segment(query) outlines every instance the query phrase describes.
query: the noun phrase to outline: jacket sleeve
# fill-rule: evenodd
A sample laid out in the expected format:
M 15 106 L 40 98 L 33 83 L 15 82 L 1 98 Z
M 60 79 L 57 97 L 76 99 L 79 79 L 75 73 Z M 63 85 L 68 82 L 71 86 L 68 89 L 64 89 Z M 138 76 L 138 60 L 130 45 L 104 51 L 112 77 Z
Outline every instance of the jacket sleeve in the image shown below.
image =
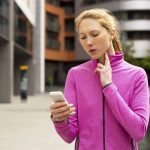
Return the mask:
M 132 97 L 130 101 L 131 103 L 130 108 L 127 104 L 118 91 L 116 86 L 113 83 L 105 88 L 103 90 L 106 100 L 107 101 L 109 106 L 111 109 L 113 114 L 118 121 L 122 126 L 128 133 L 133 139 L 133 140 L 138 142 L 139 141 L 143 139 L 146 133 L 148 125 L 149 117 L 149 90 L 148 85 L 147 76 L 144 70 L 142 68 L 138 74 L 138 77 L 135 82 L 134 89 Z
M 77 109 L 76 96 L 76 92 L 75 81 L 74 77 L 73 72 L 71 69 L 68 73 L 66 80 L 64 93 L 66 98 L 68 102 L 68 103 L 73 104 L 76 109 L 75 108 L 76 114 L 70 116 L 69 119 L 61 122 L 54 123 L 55 128 L 57 132 L 63 139 L 65 141 L 68 143 L 71 143 L 76 137 L 78 133 L 77 115 Z

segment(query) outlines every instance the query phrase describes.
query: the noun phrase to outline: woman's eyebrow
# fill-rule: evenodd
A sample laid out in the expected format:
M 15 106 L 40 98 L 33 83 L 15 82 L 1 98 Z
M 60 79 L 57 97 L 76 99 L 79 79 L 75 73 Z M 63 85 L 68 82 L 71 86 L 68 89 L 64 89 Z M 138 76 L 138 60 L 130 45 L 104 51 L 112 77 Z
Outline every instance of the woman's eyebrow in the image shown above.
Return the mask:
M 79 35 L 85 35 L 85 33 L 79 33 Z
M 94 30 L 90 30 L 89 33 L 97 31 L 95 32 L 101 32 L 97 29 L 92 29 Z M 79 32 L 79 34 L 86 34 L 83 32 Z
M 89 31 L 92 32 L 96 32 L 94 31 L 99 32 L 101 31 L 97 29 L 96 29 Z

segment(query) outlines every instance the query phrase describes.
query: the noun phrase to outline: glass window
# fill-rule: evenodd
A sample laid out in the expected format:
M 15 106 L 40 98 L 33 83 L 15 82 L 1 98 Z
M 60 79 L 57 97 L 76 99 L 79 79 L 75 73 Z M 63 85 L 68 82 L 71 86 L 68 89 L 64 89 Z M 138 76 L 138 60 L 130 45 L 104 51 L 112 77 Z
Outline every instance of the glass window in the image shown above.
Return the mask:
M 9 27 L 9 2 L 6 0 L 0 0 L 0 33 L 6 37 L 10 36 L 9 35 L 9 31 L 8 33 Z
M 83 5 L 87 5 L 99 3 L 108 2 L 112 2 L 125 1 L 133 1 L 131 0 L 83 0 L 82 3 Z
M 68 2 L 67 3 L 65 2 L 61 2 L 61 5 L 64 9 L 66 14 L 73 14 L 74 12 L 74 2 L 72 1 Z
M 140 11 L 129 11 L 128 14 L 128 19 L 130 20 L 143 19 L 150 19 L 150 15 L 148 14 L 150 14 L 150 10 L 145 10 L 147 11 L 143 10 L 138 10 Z
M 113 12 L 114 16 L 117 16 L 115 17 L 119 20 L 128 20 L 128 13 L 123 11 L 119 11 L 121 12 Z
M 32 25 L 27 18 L 23 13 L 19 7 L 15 4 L 15 10 L 14 14 L 15 13 L 14 17 L 15 19 L 14 23 L 16 24 L 14 26 L 15 30 L 14 28 L 15 43 L 22 47 L 23 48 L 28 51 L 32 51 L 33 38 L 32 40 L 33 34 L 32 36 L 33 32 L 33 27 Z
M 127 32 L 128 39 L 131 40 L 150 40 L 150 31 L 130 31 L 132 32 Z
M 60 0 L 46 0 L 46 3 L 51 4 L 58 6 L 60 6 Z
M 59 50 L 60 48 L 60 42 L 58 40 L 58 34 L 53 32 L 47 31 L 46 36 L 46 48 L 50 49 Z
M 66 19 L 65 22 L 65 31 L 68 32 L 74 32 L 74 20 L 72 19 L 68 19 L 70 20 Z
M 5 17 L 7 18 L 9 15 L 9 10 L 8 12 L 9 8 L 9 2 L 6 0 L 0 0 L 0 14 Z
M 88 5 L 97 3 L 96 2 L 96 0 L 83 0 L 82 4 L 83 2 L 83 5 Z
M 60 28 L 58 20 L 58 16 L 52 15 L 54 14 L 47 13 L 46 18 L 47 16 L 46 23 L 47 30 L 55 32 L 59 32 L 60 30 Z
M 148 14 L 150 14 L 150 10 L 140 10 L 136 11 L 125 11 L 127 12 L 123 11 L 116 12 L 112 13 L 120 20 L 136 20 L 140 19 L 141 20 L 146 19 L 150 19 L 150 15 Z
M 74 37 L 66 37 L 65 40 L 65 49 L 68 51 L 73 51 L 74 49 Z

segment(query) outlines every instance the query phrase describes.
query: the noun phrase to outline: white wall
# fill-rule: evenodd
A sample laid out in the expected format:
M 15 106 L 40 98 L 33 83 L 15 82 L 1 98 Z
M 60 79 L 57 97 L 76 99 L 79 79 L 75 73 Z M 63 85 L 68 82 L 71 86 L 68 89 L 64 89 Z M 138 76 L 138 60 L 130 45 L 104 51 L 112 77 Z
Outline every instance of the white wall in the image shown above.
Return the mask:
M 33 26 L 34 24 L 35 26 L 35 20 L 36 16 L 35 18 L 36 10 L 36 0 L 15 0 L 15 1 L 20 8 L 29 20 Z
M 120 24 L 121 30 L 126 31 L 150 31 L 150 20 L 129 20 L 127 21 L 120 21 Z
M 135 51 L 136 49 L 134 56 L 134 57 L 138 58 L 142 58 L 148 56 L 149 56 L 150 50 L 150 41 L 148 40 L 135 40 L 133 43 Z

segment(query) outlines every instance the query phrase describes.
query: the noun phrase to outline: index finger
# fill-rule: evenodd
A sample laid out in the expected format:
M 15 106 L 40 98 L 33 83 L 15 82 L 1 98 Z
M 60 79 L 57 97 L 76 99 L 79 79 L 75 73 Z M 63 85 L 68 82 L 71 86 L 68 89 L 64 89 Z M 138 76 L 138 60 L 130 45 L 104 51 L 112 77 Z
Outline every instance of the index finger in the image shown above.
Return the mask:
M 110 61 L 108 55 L 108 53 L 105 53 L 105 65 L 109 67 L 110 65 Z
M 67 102 L 56 102 L 52 103 L 53 104 L 49 107 L 52 109 L 54 109 L 68 105 L 67 104 Z

